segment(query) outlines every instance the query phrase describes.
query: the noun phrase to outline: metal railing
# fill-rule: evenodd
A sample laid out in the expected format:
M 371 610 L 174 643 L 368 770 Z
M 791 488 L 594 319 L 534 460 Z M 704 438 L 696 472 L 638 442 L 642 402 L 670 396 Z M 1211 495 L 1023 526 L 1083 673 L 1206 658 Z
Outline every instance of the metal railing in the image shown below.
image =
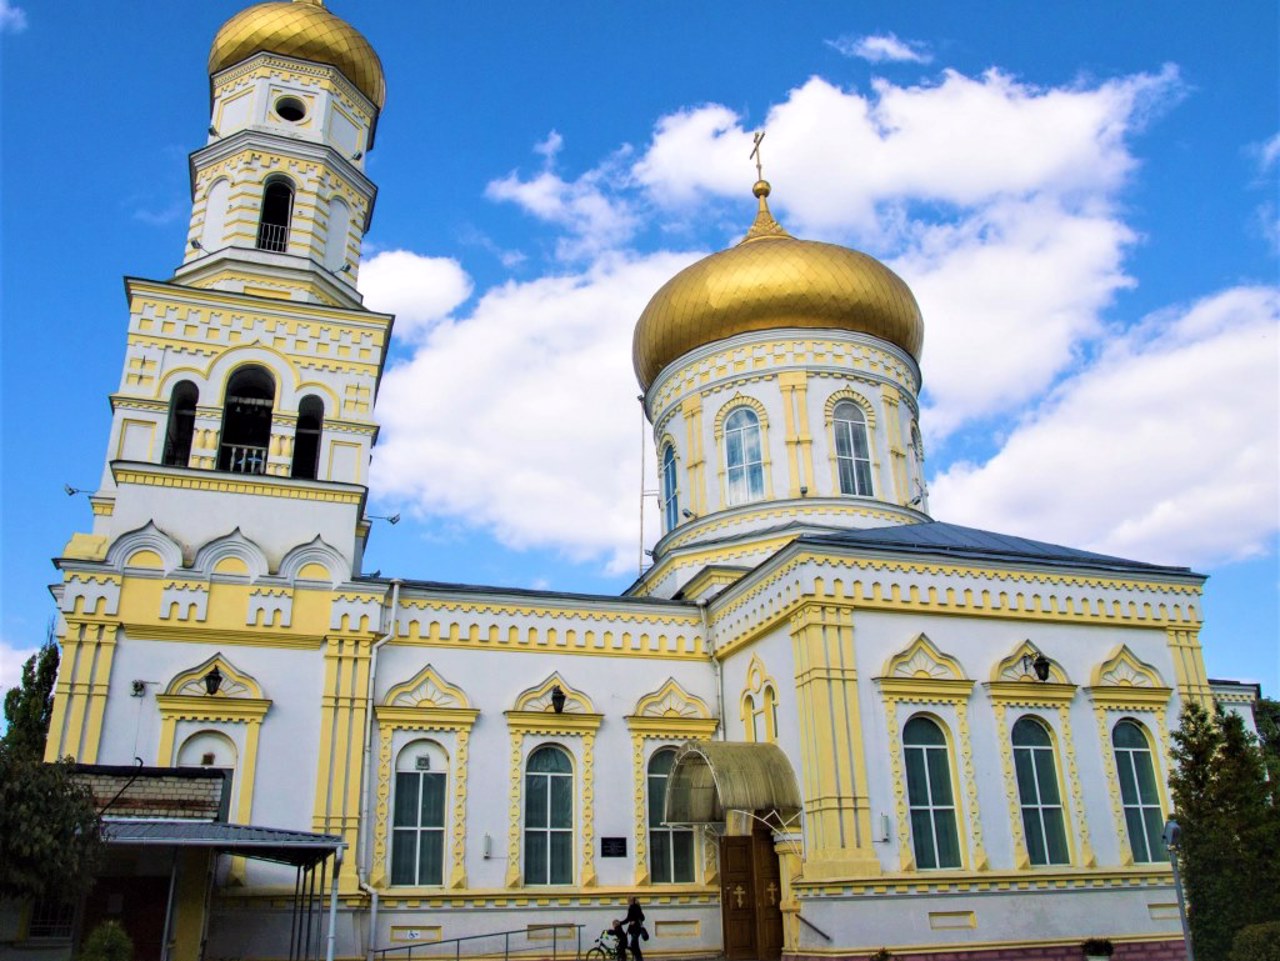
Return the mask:
M 374 950 L 373 954 L 382 961 L 409 961 L 414 958 L 442 961 L 448 958 L 458 961 L 464 957 L 462 950 L 463 943 L 502 938 L 501 952 L 495 944 L 492 950 L 471 950 L 465 957 L 501 958 L 506 961 L 514 957 L 534 957 L 551 961 L 580 957 L 583 924 L 558 923 L 529 925 L 524 928 L 437 941 L 420 941 Z M 532 941 L 534 933 L 550 931 L 550 937 Z M 518 941 L 513 948 L 512 936 L 524 939 L 523 945 Z M 572 937 L 559 937 L 572 928 Z M 482 946 L 469 944 L 470 949 Z M 451 945 L 452 951 L 443 950 Z
M 222 444 L 222 456 L 221 461 L 227 465 L 224 469 L 234 473 L 262 475 L 266 473 L 268 454 L 268 447 Z
M 259 223 L 256 248 L 276 252 L 286 252 L 288 244 L 289 226 L 269 223 Z

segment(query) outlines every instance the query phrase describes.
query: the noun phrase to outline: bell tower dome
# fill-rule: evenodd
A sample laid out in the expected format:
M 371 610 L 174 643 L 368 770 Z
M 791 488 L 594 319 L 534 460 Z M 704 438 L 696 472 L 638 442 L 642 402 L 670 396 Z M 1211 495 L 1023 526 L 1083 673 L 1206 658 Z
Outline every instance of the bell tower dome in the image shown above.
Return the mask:
M 771 185 L 759 179 L 752 190 L 759 204 L 755 220 L 742 242 L 684 268 L 654 295 L 636 323 L 632 358 L 657 447 L 663 535 L 654 549 L 654 565 L 632 590 L 657 596 L 698 595 L 702 585 L 723 584 L 803 533 L 915 523 L 928 519 L 918 418 L 923 321 L 915 298 L 903 280 L 873 257 L 838 245 L 795 239 L 774 219 L 767 204 Z

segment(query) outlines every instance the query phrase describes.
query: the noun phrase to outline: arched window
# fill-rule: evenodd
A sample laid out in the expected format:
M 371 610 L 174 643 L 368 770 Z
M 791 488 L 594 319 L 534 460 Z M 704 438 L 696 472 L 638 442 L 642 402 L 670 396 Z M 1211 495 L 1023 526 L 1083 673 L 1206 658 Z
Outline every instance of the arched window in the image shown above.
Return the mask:
M 194 424 L 198 395 L 198 388 L 191 381 L 181 381 L 174 388 L 171 396 L 163 459 L 163 465 L 184 467 L 188 466 L 194 433 Z
M 758 417 L 751 408 L 741 407 L 730 413 L 725 423 L 726 461 L 729 505 L 741 504 L 760 499 L 764 496 L 764 486 L 761 435 Z
M 443 883 L 447 773 L 447 757 L 437 745 L 424 741 L 408 744 L 397 756 L 392 830 L 391 883 L 397 885 L 439 885 Z
M 865 416 L 858 404 L 844 399 L 835 405 L 833 416 L 838 476 L 841 493 L 865 496 L 870 496 L 872 492 L 870 457 Z
M 265 474 L 271 433 L 272 412 L 275 389 L 274 378 L 263 368 L 255 365 L 241 368 L 232 375 L 228 382 L 225 399 L 217 469 L 238 473 Z
M 673 530 L 679 523 L 679 505 L 675 450 L 673 445 L 669 444 L 664 449 L 662 465 L 662 492 L 665 527 L 667 531 Z
M 648 826 L 650 877 L 653 883 L 691 883 L 694 879 L 694 835 L 692 830 L 669 827 L 664 824 L 665 798 L 670 773 L 676 753 L 674 749 L 667 748 L 655 752 L 649 760 L 647 777 L 648 797 Z
M 256 245 L 258 249 L 277 252 L 287 251 L 294 200 L 294 189 L 292 183 L 285 177 L 276 177 L 267 181 L 264 187 L 262 205 Z
M 947 743 L 944 733 L 936 723 L 925 717 L 916 716 L 904 726 L 903 738 L 912 838 L 917 868 L 924 869 L 961 867 L 961 857 Z
M 573 779 L 571 763 L 566 753 L 558 747 L 544 746 L 534 751 L 528 759 L 525 778 L 524 878 L 526 884 L 571 884 L 573 879 L 572 861 L 573 839 Z
M 1030 862 L 1034 865 L 1064 864 L 1070 863 L 1061 798 L 1051 737 L 1043 722 L 1024 716 L 1013 727 L 1012 742 L 1023 824 Z
M 315 395 L 308 395 L 300 401 L 295 436 L 291 476 L 295 478 L 315 479 L 317 475 L 324 410 L 323 401 Z
M 1164 818 L 1161 809 L 1153 760 L 1149 742 L 1140 725 L 1130 719 L 1118 722 L 1112 731 L 1112 741 L 1120 784 L 1122 804 L 1131 848 L 1135 862 L 1168 862 L 1169 855 L 1162 839 Z

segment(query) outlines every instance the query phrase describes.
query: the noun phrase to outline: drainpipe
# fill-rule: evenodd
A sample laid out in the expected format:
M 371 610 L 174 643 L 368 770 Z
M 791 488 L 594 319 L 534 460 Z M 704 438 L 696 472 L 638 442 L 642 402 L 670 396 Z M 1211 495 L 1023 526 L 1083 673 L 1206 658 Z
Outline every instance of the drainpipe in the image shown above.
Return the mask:
M 708 610 L 709 602 L 705 597 L 697 602 L 701 618 L 704 638 L 715 675 L 716 683 L 716 707 L 718 723 L 718 739 L 722 741 L 726 739 L 724 708 L 723 679 L 721 665 L 716 655 L 711 633 Z
M 371 650 L 366 698 L 366 716 L 362 760 L 362 773 L 359 805 L 357 875 L 358 887 L 370 896 L 370 915 L 367 950 L 366 956 L 368 961 L 373 959 L 379 901 L 379 893 L 368 884 L 370 855 L 368 843 L 369 828 L 368 824 L 372 736 L 373 729 L 376 670 L 379 651 L 396 634 L 399 592 L 403 580 L 396 578 L 391 581 L 391 594 L 389 623 L 384 621 L 384 632 L 375 642 Z

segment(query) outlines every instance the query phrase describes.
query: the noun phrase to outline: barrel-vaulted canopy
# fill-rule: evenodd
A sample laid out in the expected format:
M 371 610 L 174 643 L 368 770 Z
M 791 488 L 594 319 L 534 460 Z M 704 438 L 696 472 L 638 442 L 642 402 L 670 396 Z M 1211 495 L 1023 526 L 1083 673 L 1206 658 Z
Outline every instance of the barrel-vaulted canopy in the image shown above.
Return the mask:
M 791 763 L 776 744 L 714 741 L 688 741 L 678 751 L 668 780 L 664 821 L 673 824 L 706 824 L 723 822 L 727 811 L 776 813 L 780 820 L 787 821 L 801 811 L 801 800 Z

